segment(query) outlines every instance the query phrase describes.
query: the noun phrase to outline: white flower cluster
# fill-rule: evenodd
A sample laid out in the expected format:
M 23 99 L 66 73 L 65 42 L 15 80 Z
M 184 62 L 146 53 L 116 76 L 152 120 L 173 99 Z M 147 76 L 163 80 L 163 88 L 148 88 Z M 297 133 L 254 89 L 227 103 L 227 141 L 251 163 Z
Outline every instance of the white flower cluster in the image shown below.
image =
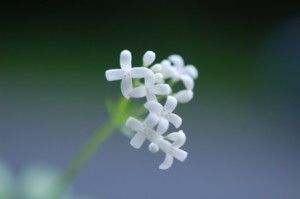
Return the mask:
M 148 148 L 150 152 L 155 153 L 161 150 L 166 154 L 165 159 L 159 166 L 160 169 L 168 169 L 173 163 L 174 157 L 180 161 L 184 161 L 187 156 L 187 152 L 179 148 L 186 142 L 186 136 L 182 130 L 165 135 L 170 123 L 176 128 L 180 127 L 182 123 L 182 119 L 176 114 L 172 113 L 175 109 L 178 103 L 188 103 L 193 97 L 194 79 L 198 78 L 198 72 L 195 66 L 191 65 L 184 65 L 184 62 L 181 56 L 177 55 L 172 55 L 158 64 L 153 64 L 155 57 L 155 53 L 151 51 L 147 51 L 143 57 L 143 66 L 137 67 L 132 67 L 132 60 L 131 53 L 127 50 L 123 50 L 120 55 L 120 69 L 111 69 L 106 71 L 106 77 L 108 81 L 121 80 L 121 92 L 125 98 L 139 98 L 146 97 L 147 101 L 144 106 L 150 112 L 143 122 L 142 122 L 133 117 L 129 117 L 126 122 L 126 126 L 130 128 L 136 132 L 130 142 L 133 147 L 139 149 L 147 138 L 150 143 Z M 181 80 L 185 88 L 179 92 L 173 93 L 171 87 L 166 82 L 176 83 Z M 133 79 L 137 78 L 143 80 L 140 85 L 133 88 Z M 158 98 L 159 94 L 161 96 L 167 96 L 164 106 L 159 103 Z

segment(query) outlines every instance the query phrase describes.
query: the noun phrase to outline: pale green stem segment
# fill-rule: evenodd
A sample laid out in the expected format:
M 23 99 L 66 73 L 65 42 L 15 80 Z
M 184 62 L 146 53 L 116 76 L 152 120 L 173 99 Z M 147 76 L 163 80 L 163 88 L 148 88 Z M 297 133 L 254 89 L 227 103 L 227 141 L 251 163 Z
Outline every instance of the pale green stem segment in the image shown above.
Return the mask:
M 82 169 L 87 163 L 97 150 L 111 133 L 117 128 L 116 124 L 113 123 L 109 121 L 102 125 L 87 141 L 78 151 L 71 161 L 70 162 L 61 173 L 58 177 L 54 183 L 54 185 L 50 191 L 47 197 L 47 199 L 59 199 L 70 184 L 79 173 Z
M 122 97 L 115 103 L 111 102 L 110 107 L 107 107 L 110 115 L 110 120 L 103 124 L 86 142 L 78 151 L 74 156 L 69 163 L 65 168 L 59 175 L 55 180 L 52 186 L 49 191 L 46 195 L 45 199 L 59 199 L 87 163 L 90 159 L 104 142 L 111 133 L 115 130 L 123 127 L 127 118 L 128 114 L 130 114 L 130 104 L 131 100 L 127 100 Z

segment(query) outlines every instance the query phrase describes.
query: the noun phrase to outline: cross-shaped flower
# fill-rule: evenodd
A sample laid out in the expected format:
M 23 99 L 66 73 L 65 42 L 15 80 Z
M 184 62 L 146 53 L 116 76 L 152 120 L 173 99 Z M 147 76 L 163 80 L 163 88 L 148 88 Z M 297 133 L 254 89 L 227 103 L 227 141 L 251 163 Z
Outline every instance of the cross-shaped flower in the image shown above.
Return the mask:
M 159 118 L 159 120 L 157 128 L 157 132 L 161 134 L 165 133 L 169 127 L 169 122 L 171 123 L 177 128 L 181 125 L 182 121 L 181 117 L 180 117 L 176 114 L 172 113 L 175 109 L 177 105 L 177 101 L 175 97 L 171 96 L 168 96 L 166 102 L 164 106 L 163 106 L 159 103 L 156 101 L 149 101 L 144 105 L 146 109 L 147 109 L 152 113 L 156 114 Z
M 129 117 L 126 122 L 126 126 L 130 128 L 135 131 L 136 131 L 136 133 L 131 140 L 130 143 L 134 148 L 139 149 L 143 144 L 146 139 L 147 139 L 151 142 L 154 142 L 162 137 L 156 132 L 153 129 L 158 122 L 159 118 L 154 114 L 152 114 L 150 113 L 146 118 L 143 123 L 136 119 L 132 117 Z
M 185 142 L 186 141 L 186 137 L 183 131 L 181 130 L 178 132 L 169 134 L 167 137 L 174 142 L 172 144 L 169 142 L 165 140 L 158 140 L 157 144 L 162 151 L 164 151 L 166 155 L 164 161 L 160 164 L 159 168 L 164 170 L 170 168 L 173 163 L 174 158 L 178 159 L 180 161 L 184 161 L 186 158 L 188 154 L 186 151 L 179 149 Z
M 132 88 L 132 78 L 144 78 L 152 75 L 153 77 L 153 72 L 149 69 L 145 67 L 136 67 L 132 68 L 132 62 L 131 64 L 132 59 L 130 51 L 126 50 L 123 50 L 120 55 L 120 65 L 121 69 L 111 69 L 106 71 L 106 77 L 108 81 L 122 80 L 121 81 L 121 91 L 124 97 L 128 99 L 129 97 L 129 93 L 131 92 Z
M 155 75 L 151 75 L 146 77 L 145 78 L 145 84 L 141 86 L 134 88 L 129 94 L 130 97 L 137 98 L 145 97 L 146 95 L 147 101 L 155 101 L 157 100 L 156 95 L 167 95 L 171 93 L 171 87 L 167 84 L 155 84 Z

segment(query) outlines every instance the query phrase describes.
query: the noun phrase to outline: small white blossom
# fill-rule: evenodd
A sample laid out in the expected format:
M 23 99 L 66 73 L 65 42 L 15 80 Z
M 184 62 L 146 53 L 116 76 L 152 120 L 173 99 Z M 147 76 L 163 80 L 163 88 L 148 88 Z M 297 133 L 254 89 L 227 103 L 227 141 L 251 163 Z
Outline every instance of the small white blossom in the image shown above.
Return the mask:
M 184 63 L 183 58 L 179 55 L 172 55 L 168 58 L 172 63 L 176 70 L 175 75 L 172 77 L 174 81 L 179 81 L 180 79 L 188 90 L 192 90 L 194 86 L 194 80 L 192 79 L 196 79 L 198 76 L 198 72 L 196 68 L 192 65 L 189 65 L 185 66 Z
M 173 95 L 177 100 L 180 103 L 186 103 L 190 101 L 191 101 L 191 100 L 193 97 L 193 91 L 187 90 L 183 90 L 181 91 L 180 91 L 176 93 Z
M 130 97 L 137 98 L 145 97 L 146 95 L 147 101 L 157 100 L 156 95 L 167 95 L 171 93 L 171 87 L 167 84 L 155 84 L 155 75 L 150 75 L 145 78 L 145 84 L 141 86 L 134 88 L 129 94 Z
M 144 105 L 146 109 L 147 109 L 152 113 L 156 114 L 159 118 L 159 120 L 157 128 L 157 132 L 161 134 L 165 133 L 169 127 L 169 122 L 172 123 L 178 129 L 182 122 L 181 116 L 180 118 L 177 114 L 172 113 L 175 109 L 177 105 L 177 101 L 175 97 L 169 96 L 168 95 L 166 102 L 164 106 L 163 106 L 159 103 L 156 101 L 149 101 Z
M 181 74 L 185 74 L 190 76 L 194 79 L 196 79 L 198 76 L 198 72 L 195 66 L 191 65 L 187 65 L 185 66 L 183 58 L 179 55 L 172 55 L 167 58 L 174 64 L 174 65 L 177 70 L 177 72 Z
M 106 71 L 106 77 L 108 81 L 122 80 L 121 81 L 121 91 L 124 97 L 128 99 L 129 97 L 129 93 L 131 92 L 132 88 L 132 78 L 144 78 L 148 76 L 153 75 L 153 73 L 150 69 L 143 67 L 136 67 L 132 68 L 131 59 L 131 53 L 127 50 L 123 50 L 120 55 L 120 65 L 121 69 L 111 69 Z
M 160 63 L 161 67 L 161 70 L 158 72 L 162 73 L 162 74 L 164 78 L 164 79 L 173 78 L 177 77 L 177 73 L 175 67 L 172 66 L 170 61 L 168 60 L 164 60 Z
M 165 140 L 158 140 L 157 144 L 158 144 L 161 150 L 164 151 L 166 155 L 164 161 L 160 164 L 159 168 L 164 170 L 169 168 L 173 163 L 173 159 L 175 158 L 179 160 L 180 161 L 184 161 L 186 158 L 188 154 L 186 151 L 179 149 L 185 142 L 186 141 L 186 137 L 183 131 L 181 130 L 177 133 L 172 133 L 168 135 L 169 139 L 175 142 L 171 143 Z
M 155 53 L 152 51 L 148 51 L 144 54 L 143 59 L 143 66 L 147 67 L 153 63 L 155 59 Z
M 133 147 L 139 149 L 143 144 L 146 139 L 147 139 L 152 142 L 153 142 L 160 138 L 161 136 L 154 131 L 153 129 L 158 122 L 159 118 L 155 115 L 150 113 L 145 120 L 144 123 L 143 123 L 136 119 L 132 117 L 129 117 L 126 122 L 126 126 L 130 128 L 135 131 L 136 131 L 136 133 L 131 140 L 130 143 Z

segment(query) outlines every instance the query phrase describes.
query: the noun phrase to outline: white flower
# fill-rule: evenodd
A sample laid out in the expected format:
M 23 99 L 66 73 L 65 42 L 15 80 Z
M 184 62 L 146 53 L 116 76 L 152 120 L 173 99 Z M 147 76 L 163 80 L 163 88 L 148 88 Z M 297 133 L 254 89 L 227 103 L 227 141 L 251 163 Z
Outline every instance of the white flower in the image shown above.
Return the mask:
M 162 137 L 156 132 L 153 129 L 158 122 L 159 119 L 158 118 L 155 114 L 152 114 L 150 113 L 145 120 L 144 123 L 143 123 L 136 119 L 132 117 L 129 117 L 126 122 L 126 126 L 130 128 L 135 131 L 136 131 L 136 133 L 132 139 L 131 138 L 130 144 L 135 148 L 139 149 L 143 144 L 146 139 L 147 139 L 151 142 L 154 142 Z
M 183 131 L 181 130 L 177 133 L 172 133 L 168 135 L 168 138 L 173 141 L 174 141 L 172 144 L 169 142 L 165 140 L 158 140 L 158 142 L 157 143 L 161 150 L 165 152 L 166 155 L 164 161 L 160 164 L 159 168 L 162 169 L 168 169 L 173 163 L 174 158 L 178 159 L 180 161 L 184 161 L 186 158 L 188 154 L 186 151 L 179 149 L 185 142 L 186 141 L 186 137 Z
M 175 67 L 172 66 L 170 61 L 168 60 L 163 60 L 162 62 L 161 60 L 160 66 L 161 64 L 161 68 L 159 72 L 162 73 L 162 74 L 164 78 L 164 79 L 173 78 L 177 77 L 177 73 Z
M 146 95 L 147 101 L 157 100 L 156 95 L 167 95 L 171 93 L 171 87 L 167 84 L 155 84 L 155 75 L 150 75 L 145 78 L 145 84 L 142 86 L 137 87 L 132 90 L 129 94 L 130 97 L 137 98 L 145 97 Z
M 169 127 L 169 122 L 171 123 L 177 128 L 181 125 L 182 121 L 181 117 L 180 117 L 176 114 L 172 113 L 175 109 L 177 105 L 177 101 L 175 97 L 169 96 L 168 95 L 166 102 L 164 106 L 163 106 L 159 103 L 156 101 L 149 101 L 144 105 L 146 109 L 147 109 L 152 113 L 157 114 L 155 115 L 159 116 L 159 120 L 157 128 L 157 132 L 161 134 L 165 133 Z
M 155 59 L 155 53 L 152 51 L 148 51 L 144 54 L 143 59 L 143 66 L 147 67 L 153 63 Z
M 186 103 L 190 101 L 191 101 L 191 100 L 193 97 L 193 91 L 189 90 L 183 90 L 181 91 L 180 91 L 176 93 L 173 95 L 177 100 L 180 103 Z
M 120 55 L 120 65 L 121 69 L 111 69 L 106 71 L 106 77 L 108 81 L 122 80 L 121 81 L 121 91 L 124 97 L 128 99 L 129 98 L 129 94 L 132 89 L 132 78 L 144 78 L 148 76 L 153 75 L 153 73 L 150 69 L 143 67 L 136 67 L 132 68 L 131 59 L 131 55 L 130 51 L 126 50 L 123 50 Z
M 192 90 L 194 87 L 194 80 L 192 79 L 196 79 L 198 76 L 198 72 L 195 66 L 191 65 L 189 65 L 185 66 L 184 63 L 183 59 L 181 56 L 177 55 L 170 55 L 168 59 L 172 62 L 176 70 L 175 69 L 175 74 L 173 74 L 173 77 L 172 77 L 174 81 L 178 81 L 181 80 L 186 88 L 188 90 Z
M 172 55 L 167 58 L 173 63 L 173 64 L 177 70 L 178 73 L 188 75 L 194 79 L 196 79 L 198 76 L 198 72 L 195 66 L 191 65 L 184 65 L 184 61 L 182 57 L 179 55 Z

